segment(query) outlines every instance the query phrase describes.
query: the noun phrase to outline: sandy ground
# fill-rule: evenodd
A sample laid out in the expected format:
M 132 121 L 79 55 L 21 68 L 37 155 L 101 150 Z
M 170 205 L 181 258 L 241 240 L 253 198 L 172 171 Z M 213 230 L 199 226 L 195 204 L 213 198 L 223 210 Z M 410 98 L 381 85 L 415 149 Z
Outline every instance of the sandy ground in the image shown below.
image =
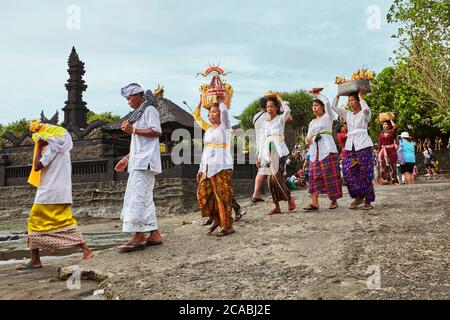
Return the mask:
M 186 216 L 159 218 L 160 229 L 165 238 L 164 244 L 138 252 L 121 254 L 114 248 L 97 251 L 95 259 L 80 262 L 80 253 L 66 258 L 46 261 L 45 268 L 33 271 L 15 271 L 10 264 L 0 265 L 0 299 L 84 299 L 98 287 L 106 292 L 103 298 L 114 299 L 450 299 L 450 208 L 450 183 L 428 183 L 412 186 L 377 186 L 376 208 L 370 212 L 347 209 L 351 199 L 345 194 L 337 210 L 329 211 L 327 198 L 320 198 L 322 209 L 314 213 L 306 213 L 299 209 L 295 212 L 270 217 L 265 215 L 270 206 L 270 199 L 264 203 L 253 206 L 247 199 L 239 201 L 248 212 L 242 221 L 235 224 L 236 233 L 224 239 L 206 235 L 207 229 L 197 224 L 182 225 L 182 220 L 199 221 L 199 212 Z M 102 223 L 97 221 L 82 227 L 95 238 L 96 229 L 119 244 L 123 239 L 117 221 Z M 68 290 L 64 280 L 69 275 L 66 266 L 77 264 L 82 270 L 81 290 Z M 308 194 L 303 190 L 294 193 L 300 207 L 308 203 Z

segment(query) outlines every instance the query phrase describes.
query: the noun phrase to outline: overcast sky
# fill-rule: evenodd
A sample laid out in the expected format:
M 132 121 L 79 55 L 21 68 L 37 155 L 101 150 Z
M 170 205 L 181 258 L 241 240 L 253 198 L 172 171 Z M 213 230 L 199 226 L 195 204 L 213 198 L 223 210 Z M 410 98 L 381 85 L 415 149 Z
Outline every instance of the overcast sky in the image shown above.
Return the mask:
M 217 63 L 231 74 L 225 78 L 235 89 L 231 115 L 237 115 L 251 102 L 269 90 L 309 89 L 314 86 L 324 86 L 327 97 L 332 98 L 337 90 L 333 79 L 338 75 L 350 76 L 355 69 L 366 66 L 378 72 L 388 65 L 398 42 L 390 37 L 395 31 L 394 26 L 388 25 L 385 17 L 392 1 L 382 0 L 324 0 L 320 1 L 304 0 L 263 1 L 259 0 L 206 1 L 200 0 L 135 0 L 119 1 L 45 0 L 35 1 L 15 0 L 2 3 L 0 14 L 0 102 L 1 114 L 0 123 L 4 124 L 21 118 L 36 119 L 42 109 L 48 117 L 64 106 L 67 96 L 64 85 L 67 79 L 67 59 L 73 45 L 85 63 L 86 71 L 85 80 L 88 88 L 84 95 L 88 108 L 95 112 L 111 111 L 122 116 L 129 111 L 126 102 L 120 95 L 120 88 L 131 82 L 138 82 L 146 88 L 154 89 L 159 84 L 165 85 L 165 96 L 184 108 L 183 99 L 192 107 L 197 105 L 199 97 L 198 89 L 201 83 L 210 81 L 195 75 L 205 69 L 209 63 Z

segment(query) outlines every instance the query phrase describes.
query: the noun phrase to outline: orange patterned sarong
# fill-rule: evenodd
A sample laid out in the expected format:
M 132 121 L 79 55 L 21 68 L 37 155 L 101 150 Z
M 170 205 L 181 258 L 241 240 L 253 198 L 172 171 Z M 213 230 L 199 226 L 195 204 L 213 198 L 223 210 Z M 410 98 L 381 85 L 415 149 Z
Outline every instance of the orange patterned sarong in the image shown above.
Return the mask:
M 212 219 L 216 213 L 220 220 L 220 227 L 230 229 L 233 223 L 232 214 L 233 193 L 232 186 L 232 180 L 233 170 L 229 169 L 220 172 L 209 178 L 203 177 L 198 186 L 197 193 L 197 198 L 201 211 L 202 217 L 208 217 Z

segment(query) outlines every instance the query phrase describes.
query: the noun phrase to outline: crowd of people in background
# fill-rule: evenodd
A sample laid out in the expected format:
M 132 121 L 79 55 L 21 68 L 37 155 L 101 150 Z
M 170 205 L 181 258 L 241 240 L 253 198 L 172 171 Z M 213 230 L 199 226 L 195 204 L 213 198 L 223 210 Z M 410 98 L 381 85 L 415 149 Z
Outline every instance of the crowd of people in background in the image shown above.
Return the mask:
M 400 184 L 414 184 L 417 176 L 422 173 L 425 176 L 435 176 L 440 173 L 439 162 L 435 155 L 435 151 L 443 150 L 444 146 L 442 141 L 442 137 L 437 136 L 433 139 L 427 138 L 418 138 L 415 141 L 409 132 L 398 132 L 398 127 L 395 122 L 395 115 L 391 119 L 382 123 L 382 128 L 377 141 L 374 145 L 373 150 L 373 185 Z M 315 161 L 316 157 L 316 150 L 311 152 L 311 148 L 305 147 L 300 140 L 294 147 L 289 158 L 287 163 L 292 165 L 293 174 L 291 174 L 286 177 L 288 185 L 290 189 L 308 188 L 313 196 L 313 206 L 317 205 L 316 197 L 314 189 L 310 187 L 311 169 L 310 160 Z M 325 147 L 321 149 L 322 153 L 329 149 L 334 150 L 333 144 L 336 142 L 337 156 L 340 170 L 341 184 L 346 187 L 346 182 L 343 176 L 343 164 L 347 151 L 345 147 L 348 133 L 346 119 L 339 116 L 340 129 L 329 144 L 329 148 Z M 416 154 L 423 155 L 423 161 L 424 169 L 419 172 Z M 446 149 L 450 151 L 450 136 Z M 311 140 L 305 145 L 316 145 Z M 317 174 L 313 173 L 312 178 L 316 179 Z M 325 140 L 331 138 L 330 134 L 326 136 Z M 321 101 L 315 101 L 314 104 L 321 104 Z M 326 103 L 323 102 L 324 109 L 326 111 Z M 315 166 L 312 170 L 318 170 Z

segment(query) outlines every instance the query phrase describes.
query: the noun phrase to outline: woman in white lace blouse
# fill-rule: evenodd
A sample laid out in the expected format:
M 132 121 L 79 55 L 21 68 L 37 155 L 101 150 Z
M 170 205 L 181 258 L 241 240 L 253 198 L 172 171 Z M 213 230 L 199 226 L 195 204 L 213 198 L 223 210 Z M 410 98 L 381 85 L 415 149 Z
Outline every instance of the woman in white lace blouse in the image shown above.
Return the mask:
M 199 170 L 197 177 L 198 182 L 197 197 L 201 212 L 203 217 L 207 217 L 212 220 L 212 225 L 209 229 L 209 233 L 213 233 L 220 225 L 223 229 L 216 235 L 222 237 L 234 233 L 232 213 L 233 197 L 232 181 L 233 171 L 233 158 L 230 151 L 231 131 L 231 125 L 228 110 L 230 103 L 229 98 L 225 99 L 218 97 L 218 103 L 213 105 L 208 112 L 208 117 L 211 123 L 205 133 L 204 138 L 204 148 Z
M 343 163 L 343 175 L 351 198 L 356 199 L 350 204 L 350 209 L 354 209 L 364 203 L 363 210 L 369 210 L 374 207 L 370 204 L 375 201 L 375 194 L 372 182 L 374 173 L 374 166 L 373 143 L 368 133 L 368 127 L 371 117 L 371 111 L 367 103 L 363 100 L 363 96 L 366 92 L 365 88 L 360 88 L 359 93 L 351 94 L 347 100 L 353 111 L 338 107 L 339 95 L 333 101 L 332 108 L 338 115 L 346 119 L 348 130 L 347 138 L 345 147 L 346 151 L 345 157 Z
M 305 211 L 318 210 L 319 206 L 318 198 L 320 194 L 327 194 L 330 201 L 329 209 L 336 209 L 338 206 L 337 199 L 342 198 L 342 189 L 340 177 L 339 154 L 332 135 L 333 115 L 329 100 L 324 96 L 318 92 L 313 94 L 314 98 L 312 107 L 316 118 L 310 122 L 306 139 L 306 142 L 309 146 L 309 152 L 310 157 L 309 168 L 309 192 L 311 195 L 311 204 L 303 208 Z
M 258 154 L 257 167 L 266 167 L 270 168 L 269 183 L 274 207 L 267 215 L 280 214 L 281 210 L 279 204 L 280 201 L 288 201 L 289 206 L 288 210 L 291 212 L 296 209 L 295 199 L 291 195 L 284 178 L 285 165 L 289 151 L 284 140 L 284 132 L 286 120 L 289 118 L 290 112 L 288 102 L 282 100 L 280 92 L 276 98 L 268 98 L 267 105 L 267 118 L 261 125 L 262 136 L 260 144 L 260 150 Z

